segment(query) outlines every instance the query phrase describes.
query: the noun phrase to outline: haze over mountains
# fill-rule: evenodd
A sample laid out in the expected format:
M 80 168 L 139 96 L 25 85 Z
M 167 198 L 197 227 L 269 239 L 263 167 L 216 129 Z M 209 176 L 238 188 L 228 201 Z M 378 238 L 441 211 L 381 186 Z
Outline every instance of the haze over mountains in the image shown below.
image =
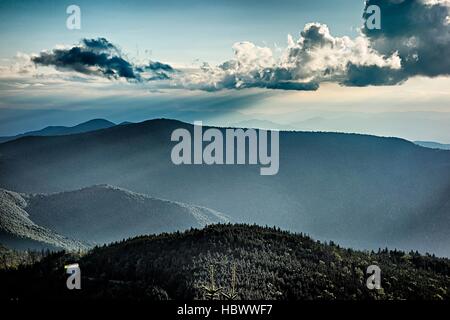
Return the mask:
M 41 130 L 31 131 L 21 134 L 13 136 L 0 137 L 0 143 L 17 139 L 26 136 L 48 136 L 65 135 L 74 134 L 92 131 L 102 129 L 109 128 L 117 124 L 104 119 L 93 119 L 71 127 L 61 126 L 49 126 L 42 129 Z
M 446 150 L 450 150 L 450 144 L 443 144 L 435 142 L 429 141 L 415 141 L 413 142 L 421 146 L 429 148 Z
M 131 124 L 134 122 L 124 121 L 117 124 L 108 120 L 98 118 L 100 119 L 94 119 L 72 126 L 48 126 L 43 129 L 25 132 L 17 135 L 0 137 L 0 143 L 6 142 L 27 136 L 42 136 L 65 135 L 81 133 L 103 129 L 118 125 L 124 125 Z M 304 121 L 290 125 L 266 120 L 255 119 L 251 119 L 236 121 L 229 121 L 231 127 L 242 128 L 251 128 L 271 130 L 298 131 L 304 131 L 321 131 L 328 132 L 331 130 L 319 130 L 320 126 L 318 124 L 325 119 L 318 117 L 313 117 Z M 420 146 L 437 149 L 450 150 L 450 144 L 445 144 L 432 141 L 412 141 Z M 337 128 L 336 128 L 335 132 L 343 132 Z M 246 118 L 244 114 L 239 114 L 244 118 Z M 361 122 L 356 120 L 353 122 Z M 311 125 L 304 125 L 308 123 Z
M 70 250 L 85 249 L 92 245 L 112 242 L 143 234 L 154 234 L 188 229 L 192 227 L 202 227 L 209 224 L 229 222 L 229 218 L 218 212 L 205 208 L 172 201 L 157 199 L 108 185 L 98 185 L 78 190 L 52 194 L 20 194 L 0 189 L 0 227 L 1 243 L 6 244 L 10 247 L 23 249 L 45 247 L 63 248 Z
M 0 184 L 4 189 L 28 193 L 47 193 L 78 189 L 97 184 L 109 184 L 156 197 L 204 206 L 227 214 L 236 221 L 272 225 L 295 231 L 305 232 L 319 239 L 332 240 L 344 245 L 360 248 L 394 247 L 433 252 L 442 255 L 450 255 L 450 213 L 449 209 L 450 189 L 450 151 L 421 148 L 407 140 L 352 134 L 301 132 L 280 132 L 280 172 L 274 176 L 259 176 L 259 167 L 246 165 L 224 166 L 173 165 L 169 154 L 174 143 L 169 140 L 172 130 L 183 127 L 192 131 L 192 125 L 173 120 L 152 120 L 143 122 L 72 135 L 44 137 L 26 137 L 0 144 Z

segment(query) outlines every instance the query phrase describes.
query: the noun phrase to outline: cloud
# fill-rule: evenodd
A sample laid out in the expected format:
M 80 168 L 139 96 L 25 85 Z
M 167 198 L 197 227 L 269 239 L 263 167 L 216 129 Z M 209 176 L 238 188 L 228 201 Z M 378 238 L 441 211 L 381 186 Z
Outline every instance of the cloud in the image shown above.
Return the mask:
M 174 71 L 174 70 L 170 65 L 159 62 L 152 62 L 152 60 L 149 64 L 144 67 L 145 69 L 155 71 L 166 71 L 170 72 Z
M 87 75 L 91 75 L 105 77 L 111 79 L 117 79 L 122 78 L 128 80 L 142 81 L 144 79 L 148 81 L 155 80 L 168 79 L 169 77 L 166 72 L 172 72 L 173 70 L 169 65 L 156 62 L 151 62 L 145 66 L 137 66 L 131 62 L 124 56 L 119 48 L 104 38 L 99 38 L 95 39 L 84 39 L 77 45 L 67 48 L 56 48 L 50 51 L 44 51 L 30 59 L 37 65 L 46 66 L 52 66 L 59 70 L 66 71 L 75 71 Z
M 292 36 L 288 35 L 288 45 L 282 52 L 280 57 L 276 58 L 270 48 L 258 46 L 250 42 L 240 42 L 233 45 L 234 59 L 227 61 L 216 67 L 206 65 L 202 68 L 204 75 L 195 74 L 189 77 L 188 86 L 205 90 L 238 89 L 254 87 L 289 90 L 317 90 L 320 83 L 326 81 L 336 82 L 346 85 L 386 84 L 381 73 L 395 71 L 401 68 L 401 60 L 395 52 L 388 55 L 383 55 L 371 48 L 369 40 L 364 36 L 360 36 L 353 40 L 348 37 L 333 37 L 326 25 L 317 23 L 310 23 L 305 26 L 298 39 L 294 40 Z M 378 77 L 373 81 L 356 79 L 364 70 Z M 397 83 L 398 78 L 394 77 L 388 81 L 392 84 Z
M 79 44 L 70 48 L 57 49 L 41 52 L 38 56 L 32 57 L 32 61 L 37 65 L 52 66 L 60 70 L 72 70 L 83 74 L 90 75 L 104 76 L 110 78 L 114 78 L 139 79 L 139 75 L 134 70 L 132 64 L 123 58 L 118 48 L 109 42 L 104 38 L 96 39 L 85 39 Z
M 333 37 L 325 24 L 311 23 L 305 26 L 298 39 L 294 40 L 292 36 L 288 36 L 288 44 L 279 57 L 275 56 L 271 48 L 258 46 L 248 41 L 233 44 L 234 58 L 214 67 L 206 63 L 198 70 L 175 70 L 168 64 L 151 60 L 147 65 L 137 65 L 127 60 L 119 48 L 104 38 L 92 39 L 83 39 L 78 45 L 45 51 L 30 59 L 37 65 L 50 66 L 63 71 L 74 71 L 86 75 L 99 76 L 110 79 L 126 79 L 130 81 L 143 82 L 166 80 L 154 85 L 155 89 L 168 88 L 177 88 L 194 90 L 215 91 L 227 89 L 262 88 L 280 90 L 314 91 L 318 89 L 321 82 L 330 81 L 348 84 L 347 73 L 350 69 L 354 78 L 369 67 L 382 68 L 388 70 L 400 68 L 400 62 L 395 53 L 388 57 L 381 55 L 370 47 L 367 39 L 361 36 L 353 40 L 348 37 Z M 367 85 L 360 81 L 358 85 Z
M 156 61 L 150 61 L 147 65 L 141 66 L 136 67 L 136 70 L 148 81 L 163 80 L 167 80 L 171 79 L 170 74 L 176 71 L 173 67 L 168 64 L 166 64 Z
M 281 90 L 317 90 L 322 82 L 332 82 L 345 86 L 394 85 L 401 84 L 411 77 L 416 76 L 436 77 L 450 75 L 450 60 L 448 56 L 450 52 L 450 0 L 366 0 L 365 9 L 374 4 L 381 8 L 381 30 L 369 29 L 365 26 L 361 27 L 360 34 L 355 38 L 333 36 L 327 25 L 316 22 L 306 24 L 296 39 L 289 34 L 286 47 L 274 49 L 260 46 L 248 41 L 238 42 L 232 46 L 234 55 L 232 59 L 215 66 L 205 63 L 200 68 L 175 70 L 171 65 L 151 60 L 146 65 L 138 65 L 130 61 L 119 48 L 104 38 L 84 39 L 77 45 L 66 48 L 56 48 L 31 57 L 31 61 L 40 66 L 50 66 L 63 71 L 74 71 L 86 75 L 99 76 L 110 80 L 125 79 L 131 82 L 149 83 L 149 89 L 153 90 L 174 88 L 179 89 L 214 91 L 229 89 L 262 88 Z M 363 17 L 367 19 L 367 14 L 363 12 Z
M 259 87 L 290 90 L 316 90 L 321 82 L 335 82 L 345 86 L 394 85 L 402 83 L 413 76 L 425 76 L 432 77 L 450 75 L 450 9 L 450 0 L 366 0 L 365 9 L 372 5 L 380 6 L 382 26 L 380 30 L 362 27 L 360 35 L 353 39 L 346 36 L 340 37 L 333 37 L 325 24 L 310 23 L 305 26 L 298 39 L 288 36 L 288 44 L 279 58 L 275 59 L 271 49 L 257 46 L 249 42 L 238 43 L 233 46 L 235 58 L 214 68 L 207 68 L 211 80 L 205 84 L 208 89 Z M 365 12 L 362 17 L 367 18 Z
M 13 59 L 7 59 L 8 62 L 11 62 L 6 66 L 0 66 L 0 78 L 9 77 L 14 77 L 15 75 L 22 76 L 31 74 L 35 70 L 34 65 L 31 60 L 31 56 L 27 54 L 21 52 L 17 52 L 17 53 Z
M 388 67 L 380 67 L 376 65 L 364 66 L 366 65 L 356 65 L 350 62 L 347 66 L 345 78 L 341 82 L 341 84 L 347 86 L 353 86 L 362 87 L 371 85 L 378 86 L 384 85 L 387 86 L 403 83 L 406 79 L 404 72 L 401 70 L 396 69 L 392 69 Z
M 291 71 L 293 79 L 312 79 L 317 82 L 331 81 L 332 82 L 345 83 L 348 79 L 348 73 L 351 67 L 354 66 L 362 70 L 376 69 L 391 70 L 398 70 L 401 66 L 401 61 L 395 51 L 387 55 L 383 55 L 372 48 L 367 38 L 363 36 L 359 36 L 353 39 L 346 36 L 342 37 L 333 37 L 326 25 L 317 23 L 311 23 L 306 25 L 298 40 L 294 41 L 290 35 L 288 39 L 288 46 L 282 58 L 281 65 Z
M 450 12 L 450 0 L 366 0 L 366 7 L 372 5 L 378 5 L 381 10 L 382 23 L 381 30 L 371 30 L 366 27 L 362 29 L 363 34 L 369 39 L 372 48 L 383 54 L 389 55 L 396 52 L 400 58 L 402 63 L 401 74 L 405 79 L 418 75 L 433 77 L 450 74 L 450 27 L 448 23 Z

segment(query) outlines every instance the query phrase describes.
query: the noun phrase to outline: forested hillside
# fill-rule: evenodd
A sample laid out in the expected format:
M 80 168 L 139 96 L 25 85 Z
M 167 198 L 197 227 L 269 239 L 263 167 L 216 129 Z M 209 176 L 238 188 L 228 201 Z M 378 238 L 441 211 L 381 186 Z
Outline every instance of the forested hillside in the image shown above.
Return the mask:
M 302 234 L 294 234 L 273 228 L 243 225 L 212 225 L 200 230 L 194 229 L 184 232 L 139 237 L 95 249 L 82 257 L 61 253 L 51 254 L 35 265 L 17 270 L 0 272 L 1 297 L 74 299 L 81 298 L 184 299 L 206 299 L 213 288 L 223 288 L 212 298 L 259 299 L 433 299 L 450 299 L 450 260 L 411 252 L 381 250 L 377 252 L 364 252 L 341 248 L 333 243 L 319 243 Z M 78 262 L 82 271 L 82 290 L 68 291 L 65 286 L 64 264 Z M 382 271 L 381 290 L 367 290 L 365 269 L 372 264 L 378 265 Z
M 102 244 L 144 234 L 148 234 L 184 230 L 194 227 L 202 227 L 208 224 L 229 222 L 228 217 L 214 210 L 206 208 L 183 203 L 154 198 L 112 186 L 106 185 L 98 185 L 76 190 L 50 194 L 21 194 L 5 190 L 0 188 L 0 243 L 10 248 L 21 249 L 53 249 L 60 248 L 72 251 L 84 250 L 97 244 Z
M 69 238 L 50 229 L 45 226 L 39 225 L 30 219 L 29 213 L 26 211 L 28 204 L 25 198 L 20 194 L 6 190 L 0 188 L 0 244 L 4 245 L 10 248 L 20 249 L 25 250 L 30 248 L 37 249 L 50 249 L 63 248 L 69 250 L 80 250 L 88 248 L 85 243 Z

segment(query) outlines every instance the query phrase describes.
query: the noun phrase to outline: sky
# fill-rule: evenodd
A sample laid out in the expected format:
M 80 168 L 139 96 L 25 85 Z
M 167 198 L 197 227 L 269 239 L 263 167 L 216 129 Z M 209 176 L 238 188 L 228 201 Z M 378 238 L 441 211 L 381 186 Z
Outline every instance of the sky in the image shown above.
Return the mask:
M 119 46 L 132 57 L 148 55 L 152 58 L 174 64 L 191 64 L 197 60 L 219 63 L 229 59 L 232 54 L 231 46 L 238 41 L 250 40 L 261 45 L 265 43 L 270 46 L 285 44 L 288 33 L 297 34 L 306 23 L 313 21 L 326 21 L 338 36 L 356 32 L 362 21 L 363 2 L 359 0 L 318 0 L 314 1 L 296 0 L 271 1 L 267 0 L 236 0 L 220 1 L 200 0 L 84 1 L 0 1 L 0 36 L 3 44 L 0 49 L 0 58 L 11 58 L 20 50 L 24 52 L 36 52 L 53 47 L 57 44 L 70 44 L 78 42 L 82 38 L 104 37 Z M 82 25 L 80 30 L 67 30 L 66 25 L 66 9 L 71 3 L 81 7 Z
M 208 124 L 261 126 L 278 129 L 353 132 L 450 143 L 450 24 L 448 0 L 357 0 L 205 1 L 50 1 L 0 1 L 0 135 L 11 135 L 52 125 L 72 125 L 98 117 L 117 122 L 144 120 L 157 117 L 176 118 L 185 121 L 201 120 Z M 66 27 L 66 8 L 74 3 L 81 8 L 81 30 L 71 30 Z M 380 7 L 381 29 L 371 30 L 364 23 L 364 12 L 371 4 Z

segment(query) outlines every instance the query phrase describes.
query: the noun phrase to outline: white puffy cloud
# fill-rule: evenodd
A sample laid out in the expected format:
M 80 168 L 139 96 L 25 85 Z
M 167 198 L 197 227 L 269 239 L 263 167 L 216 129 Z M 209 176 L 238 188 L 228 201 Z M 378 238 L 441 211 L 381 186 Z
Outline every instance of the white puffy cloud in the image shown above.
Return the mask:
M 172 88 L 181 88 L 195 90 L 215 91 L 225 89 L 264 88 L 290 90 L 316 90 L 322 82 L 333 82 L 348 86 L 389 85 L 399 84 L 414 76 L 424 76 L 433 77 L 450 75 L 450 31 L 449 24 L 450 0 L 366 0 L 365 6 L 378 5 L 381 10 L 382 28 L 373 30 L 362 26 L 360 35 L 354 38 L 333 36 L 326 24 L 316 23 L 307 23 L 297 38 L 289 35 L 285 48 L 277 47 L 273 49 L 255 44 L 247 41 L 234 43 L 233 47 L 234 57 L 230 60 L 215 66 L 204 63 L 202 67 L 194 69 L 174 69 L 170 65 L 159 62 L 151 62 L 146 65 L 138 65 L 126 57 L 117 46 L 103 38 L 93 39 L 83 39 L 80 44 L 68 47 L 60 47 L 31 57 L 26 55 L 16 58 L 22 62 L 10 67 L 9 72 L 31 72 L 34 67 L 33 62 L 40 68 L 53 67 L 59 71 L 77 73 L 84 77 L 98 77 L 113 81 L 126 81 L 143 84 L 151 89 Z M 7 72 L 2 68 L 0 75 Z
M 214 67 L 205 64 L 201 71 L 182 76 L 182 85 L 191 88 L 208 90 L 235 89 L 256 87 L 291 90 L 316 90 L 320 82 L 327 81 L 346 83 L 349 66 L 366 67 L 373 67 L 385 70 L 397 70 L 401 68 L 401 61 L 396 52 L 386 57 L 370 47 L 369 39 L 362 35 L 353 40 L 348 37 L 333 37 L 326 25 L 318 23 L 311 23 L 306 25 L 296 41 L 289 34 L 287 46 L 281 50 L 281 54 L 277 59 L 272 49 L 265 47 L 260 47 L 250 42 L 240 42 L 233 45 L 234 55 L 233 59 Z
M 349 64 L 360 66 L 369 66 L 384 67 L 398 70 L 401 66 L 400 58 L 395 53 L 388 57 L 383 56 L 370 47 L 370 43 L 366 37 L 360 36 L 353 40 L 346 36 L 342 37 L 333 37 L 326 25 L 317 23 L 311 23 L 306 25 L 304 29 L 301 33 L 300 37 L 296 42 L 289 36 L 288 45 L 285 53 L 280 62 L 280 66 L 289 70 L 292 74 L 293 79 L 312 79 L 320 82 L 325 80 L 338 81 L 344 78 Z
M 421 0 L 424 4 L 432 6 L 437 5 L 442 5 L 449 6 L 450 8 L 450 0 Z

